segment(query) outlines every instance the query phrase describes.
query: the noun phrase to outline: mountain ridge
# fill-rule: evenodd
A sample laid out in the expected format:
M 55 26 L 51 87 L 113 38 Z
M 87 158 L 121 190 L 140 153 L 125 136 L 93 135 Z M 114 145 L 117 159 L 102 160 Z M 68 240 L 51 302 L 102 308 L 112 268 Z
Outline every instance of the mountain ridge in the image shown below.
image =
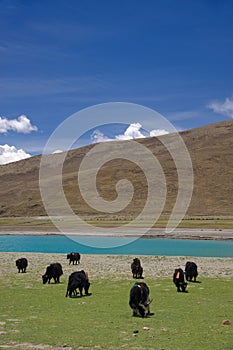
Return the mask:
M 223 122 L 212 124 L 189 130 L 183 131 L 179 133 L 189 151 L 193 166 L 194 180 L 194 185 L 192 198 L 186 215 L 193 216 L 220 215 L 227 216 L 232 215 L 233 171 L 232 161 L 233 157 L 233 120 L 228 120 Z M 41 156 L 39 155 L 16 162 L 0 166 L 0 216 L 46 216 L 39 189 L 39 172 Z M 145 204 L 147 193 L 147 187 L 144 174 L 138 167 L 124 160 L 117 159 L 108 163 L 100 169 L 97 180 L 97 187 L 101 196 L 110 201 L 116 199 L 116 183 L 126 176 L 132 183 L 135 191 L 132 203 L 124 211 L 111 215 L 112 219 L 130 219 L 136 217 Z M 82 217 L 89 218 L 106 218 L 110 216 L 93 210 L 84 202 L 77 187 L 77 173 L 81 161 L 88 151 L 96 145 L 94 144 L 68 151 L 65 160 L 63 170 L 63 188 L 71 208 Z M 160 140 L 166 139 L 166 142 L 173 142 L 175 134 L 169 134 L 162 136 L 136 140 L 152 151 L 159 161 L 165 174 L 167 189 L 167 197 L 162 216 L 169 216 L 175 203 L 178 189 L 178 179 L 176 167 L 173 159 Z M 47 155 L 53 164 L 59 154 Z M 122 147 L 126 147 L 129 141 L 115 141 L 122 143 Z

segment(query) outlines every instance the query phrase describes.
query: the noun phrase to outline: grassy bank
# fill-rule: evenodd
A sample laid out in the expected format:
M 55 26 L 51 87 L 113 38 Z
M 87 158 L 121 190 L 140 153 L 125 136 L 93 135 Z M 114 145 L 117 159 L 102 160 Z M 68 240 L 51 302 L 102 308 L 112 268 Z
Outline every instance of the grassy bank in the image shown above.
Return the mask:
M 56 230 L 56 228 L 51 221 L 47 218 L 43 217 L 39 218 L 33 217 L 2 217 L 0 220 L 0 229 L 3 228 L 20 229 L 25 230 L 29 229 L 40 230 Z M 228 229 L 233 229 L 233 217 L 203 217 L 192 217 L 183 219 L 180 223 L 178 227 L 180 228 L 215 229 L 219 230 Z M 106 219 L 87 219 L 88 223 L 94 226 L 105 227 L 117 227 L 131 222 L 119 217 L 120 218 L 112 220 Z M 164 228 L 167 226 L 168 220 L 166 219 L 159 219 L 156 223 L 152 225 L 151 221 L 147 221 L 139 222 L 135 223 L 135 227 L 143 227 Z M 77 228 L 77 221 L 73 222 L 69 222 L 70 226 L 75 225 Z M 59 218 L 56 220 L 60 220 Z
M 0 349 L 78 349 L 158 349 L 162 350 L 203 349 L 207 350 L 232 349 L 232 334 L 233 326 L 232 305 L 233 301 L 232 296 L 233 285 L 232 272 L 229 268 L 232 259 L 215 259 L 216 266 L 221 263 L 225 268 L 225 274 L 220 273 L 221 269 L 212 274 L 213 278 L 207 277 L 201 264 L 205 264 L 205 259 L 198 260 L 199 272 L 199 283 L 189 283 L 187 294 L 177 293 L 170 276 L 176 260 L 177 265 L 182 265 L 186 259 L 174 258 L 155 258 L 144 257 L 143 264 L 145 272 L 145 281 L 150 287 L 152 300 L 151 311 L 155 315 L 144 319 L 132 317 L 132 313 L 128 305 L 129 290 L 134 283 L 129 270 L 131 257 L 117 257 L 83 256 L 80 267 L 89 271 L 91 286 L 90 290 L 91 296 L 80 298 L 65 298 L 67 279 L 70 273 L 78 268 L 68 265 L 63 255 L 36 254 L 27 256 L 31 261 L 27 274 L 18 274 L 14 264 L 16 253 L 2 253 L 0 257 L 2 272 L 0 276 L 0 293 L 1 297 L 0 312 Z M 56 260 L 62 262 L 64 273 L 59 284 L 42 285 L 41 276 L 48 263 Z M 206 259 L 210 275 L 215 270 L 214 260 Z M 222 325 L 223 319 L 230 319 L 231 325 Z M 161 273 L 162 267 L 168 270 L 164 278 Z M 137 335 L 132 334 L 134 330 L 138 330 Z

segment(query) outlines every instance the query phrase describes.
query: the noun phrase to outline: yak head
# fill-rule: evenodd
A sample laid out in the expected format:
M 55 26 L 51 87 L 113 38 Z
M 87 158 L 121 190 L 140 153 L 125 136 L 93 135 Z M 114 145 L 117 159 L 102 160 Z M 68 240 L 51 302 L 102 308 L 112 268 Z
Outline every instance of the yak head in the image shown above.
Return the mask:
M 42 280 L 43 284 L 46 284 L 49 278 L 50 277 L 46 274 L 42 275 Z

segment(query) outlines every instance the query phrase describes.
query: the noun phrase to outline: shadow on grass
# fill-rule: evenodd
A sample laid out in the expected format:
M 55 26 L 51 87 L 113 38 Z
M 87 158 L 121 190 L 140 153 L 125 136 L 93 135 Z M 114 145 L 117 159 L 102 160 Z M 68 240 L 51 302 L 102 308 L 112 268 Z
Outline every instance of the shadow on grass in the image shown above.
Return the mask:
M 188 283 L 201 284 L 203 282 L 199 281 L 195 281 L 191 280 L 192 281 L 188 281 Z
M 69 296 L 69 298 L 74 299 L 81 299 L 92 295 L 92 293 L 88 293 L 86 296 L 86 294 L 82 296 L 80 295 L 75 295 Z
M 149 318 L 155 315 L 155 313 L 151 312 L 150 313 L 146 315 L 143 317 L 139 314 L 133 315 L 131 316 L 133 317 L 145 319 L 143 318 Z

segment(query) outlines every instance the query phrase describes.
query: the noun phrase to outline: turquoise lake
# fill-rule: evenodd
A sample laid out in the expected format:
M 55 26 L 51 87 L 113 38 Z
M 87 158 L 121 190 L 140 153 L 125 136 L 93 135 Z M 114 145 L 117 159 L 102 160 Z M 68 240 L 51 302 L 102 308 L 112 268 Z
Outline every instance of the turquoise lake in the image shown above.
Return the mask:
M 76 243 L 71 239 L 66 236 L 29 236 L 3 235 L 0 238 L 0 252 L 30 252 L 53 253 L 68 253 L 72 251 L 77 251 L 83 254 L 110 254 L 133 255 L 148 255 L 171 256 L 186 256 L 209 257 L 233 257 L 233 241 L 208 240 L 193 240 L 171 239 L 147 239 L 139 238 L 128 244 L 126 238 L 102 237 L 95 238 L 91 237 L 83 237 L 82 240 L 83 244 Z M 91 239 L 93 242 L 93 239 L 97 239 L 103 241 L 103 246 L 108 245 L 108 248 L 96 248 L 89 246 Z M 115 247 L 114 246 L 117 242 L 117 245 L 122 244 L 121 246 Z

